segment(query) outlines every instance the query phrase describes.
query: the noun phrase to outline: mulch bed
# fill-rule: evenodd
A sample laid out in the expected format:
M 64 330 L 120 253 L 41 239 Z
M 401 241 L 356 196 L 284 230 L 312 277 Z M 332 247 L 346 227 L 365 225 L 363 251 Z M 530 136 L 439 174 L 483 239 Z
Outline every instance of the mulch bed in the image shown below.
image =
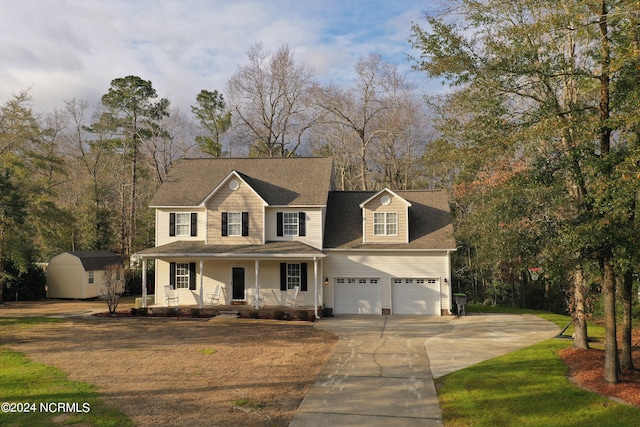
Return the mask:
M 231 314 L 236 312 L 238 318 L 251 319 L 285 320 L 304 321 L 315 321 L 315 314 L 313 308 L 305 307 L 286 307 L 278 306 L 262 307 L 258 309 L 248 306 L 216 306 L 214 307 L 206 307 L 201 309 L 196 307 L 156 307 L 122 310 L 117 310 L 115 313 L 103 312 L 93 314 L 94 317 L 111 318 L 119 318 L 134 317 L 138 318 L 153 317 L 194 318 L 200 318 L 209 319 L 225 313 Z M 320 316 L 323 310 L 319 310 Z
M 632 352 L 633 362 L 636 370 L 622 370 L 618 384 L 610 384 L 604 381 L 604 370 L 605 354 L 603 350 L 594 348 L 588 349 L 579 349 L 572 347 L 567 347 L 558 353 L 568 367 L 572 381 L 579 386 L 588 390 L 628 404 L 640 407 L 640 369 L 640 327 L 633 330 L 633 341 Z

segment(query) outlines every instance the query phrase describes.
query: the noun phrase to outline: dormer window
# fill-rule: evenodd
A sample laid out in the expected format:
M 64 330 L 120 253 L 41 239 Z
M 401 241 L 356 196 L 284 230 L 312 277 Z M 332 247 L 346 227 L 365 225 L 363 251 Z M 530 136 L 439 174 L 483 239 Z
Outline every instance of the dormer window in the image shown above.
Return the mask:
M 394 236 L 398 235 L 398 216 L 396 212 L 375 212 L 374 215 L 374 235 L 379 236 Z

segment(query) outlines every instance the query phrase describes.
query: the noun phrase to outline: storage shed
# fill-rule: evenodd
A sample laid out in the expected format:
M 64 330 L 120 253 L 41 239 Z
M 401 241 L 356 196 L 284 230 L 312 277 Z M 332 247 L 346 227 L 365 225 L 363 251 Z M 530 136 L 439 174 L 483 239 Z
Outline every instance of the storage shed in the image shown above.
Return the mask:
M 60 254 L 52 258 L 47 269 L 47 298 L 89 299 L 97 297 L 105 292 L 102 290 L 103 272 L 107 266 L 122 263 L 122 259 L 116 254 L 106 251 L 74 251 Z

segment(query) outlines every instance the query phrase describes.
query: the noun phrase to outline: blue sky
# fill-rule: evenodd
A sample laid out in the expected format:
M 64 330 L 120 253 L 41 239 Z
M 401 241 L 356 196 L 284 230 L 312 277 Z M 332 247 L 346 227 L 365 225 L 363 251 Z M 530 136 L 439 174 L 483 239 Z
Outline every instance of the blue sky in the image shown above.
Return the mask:
M 66 0 L 20 0 L 0 2 L 0 103 L 4 103 L 12 94 L 30 88 L 35 111 L 46 112 L 62 107 L 65 99 L 77 98 L 95 104 L 108 89 L 112 78 L 137 75 L 152 82 L 159 95 L 170 99 L 173 105 L 186 114 L 200 89 L 224 91 L 225 84 L 239 64 L 245 63 L 247 50 L 256 42 L 261 42 L 267 50 L 274 51 L 284 44 L 289 44 L 298 59 L 312 66 L 320 80 L 346 84 L 352 80 L 355 61 L 372 53 L 379 53 L 405 70 L 411 68 L 405 57 L 411 50 L 408 40 L 412 22 L 424 23 L 423 14 L 440 0 L 260 0 Z

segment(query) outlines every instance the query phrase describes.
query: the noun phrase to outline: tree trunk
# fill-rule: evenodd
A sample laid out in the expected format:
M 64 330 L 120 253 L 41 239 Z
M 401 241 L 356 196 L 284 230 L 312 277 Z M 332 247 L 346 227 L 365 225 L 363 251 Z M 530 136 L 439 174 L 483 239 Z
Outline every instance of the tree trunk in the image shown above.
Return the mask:
M 360 136 L 361 138 L 360 168 L 361 182 L 361 190 L 365 191 L 367 190 L 366 173 L 366 145 L 364 137 L 364 132 L 361 132 Z
M 124 155 L 122 157 L 121 173 L 120 194 L 120 222 L 119 226 L 120 230 L 120 234 L 119 251 L 120 255 L 124 255 L 126 250 L 127 228 L 126 226 L 127 222 L 126 192 L 126 159 Z
M 577 264 L 573 273 L 574 303 L 574 309 L 573 318 L 575 330 L 574 341 L 574 347 L 582 349 L 589 349 L 587 322 L 586 321 L 586 288 L 584 282 L 584 274 L 582 264 Z
M 611 129 L 608 123 L 610 116 L 610 43 L 608 31 L 608 17 L 607 2 L 603 0 L 601 3 L 599 25 L 601 36 L 601 64 L 602 69 L 599 77 L 600 83 L 600 97 L 599 110 L 601 122 L 600 135 L 600 147 L 603 156 L 609 155 L 610 149 Z
M 137 172 L 138 150 L 138 142 L 136 137 L 133 138 L 133 148 L 131 168 L 131 177 L 130 200 L 128 226 L 127 247 L 124 254 L 126 261 L 128 261 L 133 251 L 133 242 L 136 231 L 136 205 L 137 183 Z
M 620 361 L 620 367 L 626 369 L 633 370 L 634 368 L 632 356 L 632 308 L 633 286 L 633 270 L 631 268 L 625 272 L 623 280 L 623 325 Z
M 616 302 L 616 285 L 615 276 L 611 260 L 607 257 L 603 257 L 600 261 L 602 273 L 602 282 L 604 297 L 605 342 L 605 360 L 604 379 L 607 383 L 614 384 L 618 383 L 619 362 L 616 331 L 616 320 L 615 316 Z

